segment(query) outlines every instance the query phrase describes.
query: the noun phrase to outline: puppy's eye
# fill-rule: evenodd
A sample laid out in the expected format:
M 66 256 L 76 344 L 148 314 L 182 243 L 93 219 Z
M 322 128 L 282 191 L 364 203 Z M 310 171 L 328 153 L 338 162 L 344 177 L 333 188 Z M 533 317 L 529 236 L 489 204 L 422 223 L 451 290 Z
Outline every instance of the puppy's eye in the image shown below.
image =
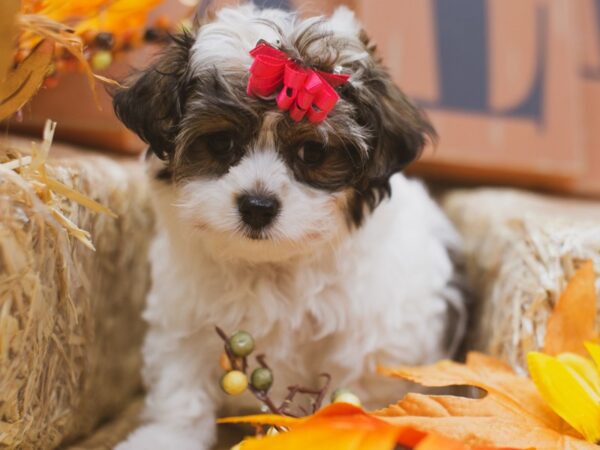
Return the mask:
M 223 131 L 210 134 L 204 137 L 204 141 L 212 157 L 219 161 L 225 162 L 230 161 L 237 146 L 235 137 L 231 132 Z
M 317 166 L 323 162 L 326 156 L 326 148 L 320 143 L 311 141 L 302 145 L 298 150 L 297 157 L 305 164 L 311 166 Z

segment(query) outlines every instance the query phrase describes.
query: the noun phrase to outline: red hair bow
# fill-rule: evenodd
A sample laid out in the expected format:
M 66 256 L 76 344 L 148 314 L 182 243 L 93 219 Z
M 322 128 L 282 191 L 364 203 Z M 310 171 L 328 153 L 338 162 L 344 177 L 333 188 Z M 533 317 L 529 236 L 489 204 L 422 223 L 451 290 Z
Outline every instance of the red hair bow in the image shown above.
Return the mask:
M 323 121 L 334 107 L 339 99 L 339 95 L 334 88 L 344 84 L 349 80 L 349 75 L 328 73 L 315 70 L 296 63 L 284 52 L 264 42 L 260 42 L 249 54 L 255 59 L 250 69 L 250 76 L 247 88 L 248 95 L 269 96 L 279 91 L 276 99 L 278 107 L 283 110 L 288 110 L 293 121 L 299 122 L 306 116 L 311 123 L 319 123 Z

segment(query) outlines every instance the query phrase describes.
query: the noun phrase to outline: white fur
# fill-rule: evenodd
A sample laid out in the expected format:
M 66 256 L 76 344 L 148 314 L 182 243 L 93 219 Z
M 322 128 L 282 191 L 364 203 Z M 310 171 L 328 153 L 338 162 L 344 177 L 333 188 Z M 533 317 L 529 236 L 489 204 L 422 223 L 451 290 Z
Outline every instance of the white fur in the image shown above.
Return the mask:
M 318 385 L 318 373 L 330 372 L 336 386 L 348 386 L 360 396 L 368 407 L 382 406 L 400 398 L 407 387 L 402 383 L 376 376 L 376 365 L 423 364 L 451 355 L 457 345 L 447 331 L 456 328 L 458 337 L 464 324 L 464 312 L 459 292 L 451 284 L 455 272 L 447 248 L 458 248 L 458 236 L 421 184 L 396 174 L 392 179 L 392 198 L 381 203 L 359 229 L 349 229 L 345 215 L 348 192 L 328 193 L 297 182 L 268 140 L 252 150 L 223 177 L 191 180 L 180 186 L 156 181 L 152 182 L 159 229 L 151 251 L 153 284 L 144 316 L 150 327 L 143 350 L 145 362 L 144 377 L 149 390 L 144 417 L 147 423 L 117 447 L 121 450 L 183 449 L 206 450 L 214 441 L 216 412 L 233 413 L 258 404 L 248 392 L 231 400 L 218 389 L 221 372 L 218 361 L 223 345 L 213 329 L 216 324 L 230 333 L 243 328 L 255 337 L 258 351 L 265 353 L 276 377 L 272 397 L 282 399 L 288 384 Z M 247 64 L 247 53 L 261 37 L 275 38 L 257 25 L 246 25 L 255 14 L 269 15 L 285 25 L 295 20 L 290 14 L 273 10 L 260 13 L 250 7 L 221 11 L 216 22 L 203 27 L 195 46 L 198 67 L 207 63 Z M 279 196 L 283 210 L 261 240 L 251 240 L 243 234 L 234 199 L 241 192 L 259 185 Z M 342 9 L 328 23 L 334 30 L 355 39 L 359 29 L 351 12 Z M 460 323 L 448 324 L 453 310 Z M 154 158 L 150 171 L 155 172 L 158 161 Z
M 309 27 L 322 18 L 318 17 L 302 20 L 293 13 L 275 9 L 261 10 L 250 4 L 234 8 L 224 8 L 218 12 L 216 20 L 201 27 L 198 34 L 198 38 L 192 50 L 191 62 L 194 71 L 198 73 L 217 66 L 223 74 L 239 71 L 240 67 L 249 68 L 253 60 L 249 53 L 261 39 L 275 46 L 286 44 L 291 47 L 296 37 Z M 359 37 L 361 26 L 352 11 L 345 7 L 339 7 L 332 16 L 319 25 L 325 30 L 333 32 L 336 38 L 344 39 L 347 43 L 337 58 L 338 65 L 343 66 L 355 61 L 368 63 L 369 55 Z M 309 47 L 308 52 L 318 55 L 333 51 L 320 41 L 316 41 Z M 351 75 L 350 83 L 360 84 L 361 70 L 356 70 Z M 260 22 L 263 18 L 276 25 L 277 29 Z

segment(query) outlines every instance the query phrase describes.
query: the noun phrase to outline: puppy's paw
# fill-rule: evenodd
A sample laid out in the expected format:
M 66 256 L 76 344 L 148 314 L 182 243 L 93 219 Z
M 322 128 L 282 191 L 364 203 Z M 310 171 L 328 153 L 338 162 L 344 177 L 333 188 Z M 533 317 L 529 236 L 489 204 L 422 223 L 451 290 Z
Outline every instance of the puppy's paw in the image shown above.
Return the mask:
M 135 430 L 127 439 L 116 446 L 114 450 L 163 450 L 167 449 L 188 450 L 208 450 L 213 442 L 213 433 L 203 433 L 196 429 L 188 428 L 182 428 L 171 425 L 161 424 L 149 424 Z

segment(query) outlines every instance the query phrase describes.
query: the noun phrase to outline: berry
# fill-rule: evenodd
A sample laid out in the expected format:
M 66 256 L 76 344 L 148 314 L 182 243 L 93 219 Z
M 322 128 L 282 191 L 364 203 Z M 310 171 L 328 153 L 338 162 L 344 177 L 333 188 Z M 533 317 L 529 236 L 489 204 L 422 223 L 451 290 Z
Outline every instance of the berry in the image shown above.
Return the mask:
M 332 403 L 347 403 L 358 407 L 362 406 L 359 398 L 353 393 L 349 390 L 344 388 L 340 388 L 335 390 L 332 394 L 331 399 Z
M 55 76 L 48 76 L 44 81 L 44 87 L 50 89 L 57 87 L 59 82 L 57 77 Z
M 112 61 L 112 55 L 110 51 L 102 50 L 104 51 L 99 51 L 93 54 L 91 61 L 94 70 L 101 71 L 107 69 L 111 65 Z
M 243 393 L 247 389 L 248 385 L 248 380 L 246 375 L 242 372 L 237 370 L 233 370 L 225 374 L 221 379 L 221 387 L 226 394 L 234 396 Z
M 156 28 L 149 28 L 145 30 L 143 37 L 144 41 L 149 42 L 155 42 L 160 41 L 161 36 L 162 32 Z
M 154 24 L 157 28 L 165 30 L 169 30 L 171 26 L 171 22 L 168 16 L 164 15 L 160 15 L 155 21 Z
M 219 362 L 220 366 L 223 370 L 227 372 L 232 370 L 233 368 L 229 359 L 229 358 L 225 352 L 223 352 L 220 356 Z
M 268 391 L 271 387 L 273 383 L 273 374 L 271 370 L 267 368 L 257 368 L 252 372 L 251 377 L 251 385 L 256 389 L 260 391 Z
M 230 337 L 229 342 L 231 349 L 235 356 L 242 357 L 248 356 L 254 349 L 254 340 L 250 334 L 244 331 L 239 331 Z
M 107 49 L 107 50 L 112 48 L 114 44 L 114 36 L 112 33 L 106 32 L 101 32 L 96 35 L 95 40 L 95 45 L 103 49 Z

